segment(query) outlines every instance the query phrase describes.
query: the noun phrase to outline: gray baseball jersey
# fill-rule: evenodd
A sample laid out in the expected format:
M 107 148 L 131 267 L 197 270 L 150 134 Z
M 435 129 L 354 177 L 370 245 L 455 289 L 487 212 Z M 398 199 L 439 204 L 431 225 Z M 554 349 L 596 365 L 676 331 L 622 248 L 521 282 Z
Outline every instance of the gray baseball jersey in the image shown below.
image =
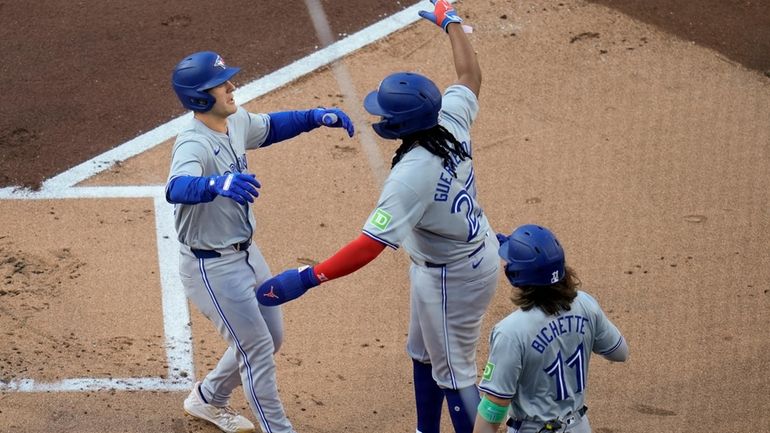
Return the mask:
M 294 433 L 293 427 L 287 418 L 278 394 L 273 354 L 281 344 L 283 329 L 280 307 L 266 307 L 258 304 L 254 292 L 257 287 L 272 276 L 265 260 L 257 246 L 253 243 L 245 250 L 236 251 L 231 245 L 251 240 L 255 226 L 255 219 L 248 205 L 240 205 L 230 198 L 217 196 L 212 202 L 175 205 L 175 223 L 180 243 L 180 276 L 186 295 L 211 322 L 227 342 L 229 347 L 216 366 L 202 381 L 201 390 L 207 393 L 211 405 L 222 406 L 228 404 L 232 391 L 239 385 L 243 385 L 246 397 L 264 433 Z M 174 145 L 169 180 L 179 176 L 216 176 L 247 171 L 246 149 L 259 148 L 265 141 L 269 132 L 269 115 L 254 114 L 240 108 L 227 118 L 228 134 L 214 132 L 195 118 L 180 132 Z M 204 258 L 196 255 L 192 249 L 216 252 Z
M 467 256 L 481 244 L 489 229 L 489 224 L 481 206 L 476 200 L 476 189 L 472 160 L 457 161 L 456 178 L 444 167 L 441 159 L 422 147 L 417 147 L 407 153 L 393 169 L 384 184 L 376 209 L 372 212 L 363 229 L 364 233 L 395 249 L 402 244 L 410 256 L 418 261 L 437 263 L 450 263 Z M 464 146 L 467 153 L 472 155 L 469 129 L 478 112 L 477 98 L 466 86 L 454 85 L 446 89 L 442 99 L 442 106 L 439 116 L 439 124 L 445 127 Z
M 491 333 L 489 359 L 479 386 L 482 391 L 501 398 L 512 400 L 509 412 L 511 418 L 544 421 L 560 418 L 583 407 L 588 377 L 590 353 L 609 354 L 621 345 L 623 338 L 616 326 L 608 319 L 595 299 L 580 290 L 571 305 L 571 310 L 550 317 L 537 307 L 528 311 L 516 310 L 496 325 Z
M 220 133 L 210 129 L 197 119 L 191 120 L 190 124 L 180 132 L 174 145 L 169 180 L 178 176 L 208 176 L 244 172 L 248 168 L 245 150 L 257 148 L 263 144 L 269 132 L 269 116 L 265 114 L 253 114 L 240 107 L 236 113 L 228 117 L 228 134 Z M 193 248 L 210 250 L 222 248 L 251 239 L 255 228 L 255 219 L 248 206 L 239 204 L 230 198 L 218 196 L 211 202 L 191 205 L 175 204 L 175 224 L 180 242 Z
M 489 224 L 476 196 L 475 177 L 471 158 L 464 161 L 454 160 L 457 178 L 444 167 L 442 159 L 420 146 L 408 152 L 392 170 L 384 185 L 376 209 L 372 212 L 363 229 L 364 233 L 395 249 L 402 245 L 413 260 L 410 270 L 410 322 L 406 349 L 411 358 L 431 365 L 433 378 L 439 386 L 449 389 L 462 389 L 475 385 L 477 375 L 476 350 L 483 316 L 494 294 L 499 273 L 498 244 L 495 236 L 489 236 Z M 478 102 L 474 93 L 465 86 L 453 84 L 443 94 L 439 121 L 464 147 L 468 154 L 473 153 L 469 131 L 478 111 Z

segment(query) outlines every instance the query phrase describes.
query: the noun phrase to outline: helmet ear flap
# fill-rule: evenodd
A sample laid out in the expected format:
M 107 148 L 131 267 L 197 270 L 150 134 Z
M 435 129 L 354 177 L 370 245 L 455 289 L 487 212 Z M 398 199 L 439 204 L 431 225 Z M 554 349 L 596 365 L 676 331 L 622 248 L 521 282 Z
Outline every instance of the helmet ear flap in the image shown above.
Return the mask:
M 516 286 L 520 285 L 518 279 L 520 275 L 520 272 L 510 269 L 510 266 L 506 265 L 504 271 L 506 277 L 511 284 Z
M 189 98 L 189 107 L 195 111 L 206 112 L 210 110 L 216 102 L 215 98 L 206 92 L 197 92 L 198 94 Z
M 441 93 L 431 80 L 419 74 L 406 72 L 400 72 L 388 76 L 380 84 L 377 90 L 368 94 L 364 101 L 364 107 L 370 114 L 381 116 L 380 126 L 373 127 L 380 136 L 387 139 L 398 139 L 419 131 L 427 130 L 438 124 L 438 117 L 441 106 Z
M 389 123 L 386 118 L 381 121 L 373 124 L 372 123 L 372 127 L 377 134 L 381 137 L 387 139 L 399 139 L 399 133 L 391 128 Z

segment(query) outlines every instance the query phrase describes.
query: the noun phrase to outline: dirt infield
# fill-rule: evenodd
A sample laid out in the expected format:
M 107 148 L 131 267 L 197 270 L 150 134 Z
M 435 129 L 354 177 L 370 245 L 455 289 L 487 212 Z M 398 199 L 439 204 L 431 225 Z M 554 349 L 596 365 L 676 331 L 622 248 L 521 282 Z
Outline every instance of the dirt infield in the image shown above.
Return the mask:
M 653 24 L 687 41 L 691 41 L 715 50 L 730 60 L 764 73 L 770 73 L 770 6 L 768 1 L 727 0 L 700 0 L 696 2 L 674 2 L 662 0 L 643 1 L 635 0 L 588 0 L 594 3 L 605 5 L 644 22 Z
M 480 116 L 474 128 L 474 160 L 480 197 L 493 227 L 500 232 L 531 221 L 550 226 L 566 246 L 568 261 L 628 339 L 632 359 L 620 366 L 593 359 L 587 399 L 593 431 L 601 433 L 712 431 L 745 432 L 770 423 L 770 399 L 764 391 L 770 384 L 770 271 L 767 251 L 770 235 L 770 80 L 760 72 L 763 58 L 740 52 L 751 44 L 727 44 L 715 51 L 708 42 L 674 31 L 679 21 L 655 22 L 632 2 L 537 1 L 465 2 L 458 6 L 475 29 L 471 36 L 484 72 Z M 4 385 L 29 379 L 44 384 L 75 378 L 149 378 L 169 384 L 170 390 L 0 391 L 0 432 L 216 432 L 214 428 L 183 416 L 181 405 L 187 390 L 172 388 L 206 374 L 225 348 L 213 328 L 195 310 L 181 327 L 192 332 L 190 370 L 174 370 L 167 339 L 169 313 L 164 280 L 175 240 L 166 225 L 172 209 L 156 196 L 167 175 L 171 142 L 165 142 L 50 199 L 0 199 L 0 379 Z M 410 364 L 404 348 L 408 317 L 407 259 L 402 252 L 387 252 L 361 271 L 319 288 L 284 307 L 286 339 L 277 357 L 279 386 L 288 415 L 299 432 L 412 432 L 414 427 Z M 264 187 L 254 209 L 259 225 L 255 238 L 273 271 L 321 260 L 358 234 L 380 190 L 358 136 L 351 140 L 337 130 L 326 130 L 249 154 L 249 161 Z M 349 73 L 356 95 L 342 93 L 333 68 L 324 68 L 247 104 L 254 112 L 332 104 L 354 113 L 362 96 L 391 71 L 409 69 L 428 74 L 442 87 L 453 82 L 448 43 L 427 23 L 417 23 L 336 63 Z M 24 145 L 9 148 L 5 140 L 1 170 L 7 182 L 39 180 L 41 171 L 27 169 L 24 162 L 36 157 Z M 484 326 L 483 335 L 512 309 L 503 277 Z M 150 96 L 169 110 L 133 126 L 143 131 L 175 113 L 173 97 L 161 84 Z M 222 45 L 250 78 L 269 70 L 257 57 L 238 58 L 247 48 Z M 123 141 L 137 130 L 128 128 L 104 139 L 57 170 Z M 147 57 L 152 64 L 170 65 L 196 42 L 183 46 Z M 766 26 L 752 33 L 748 27 L 735 39 L 767 44 Z M 695 21 L 700 37 L 708 34 L 705 18 L 722 19 L 724 14 L 708 14 Z M 395 145 L 378 140 L 379 157 L 388 162 Z M 240 392 L 234 404 L 254 421 Z M 760 15 L 756 5 L 741 9 L 729 2 L 734 11 Z M 158 17 L 179 15 L 167 2 Z M 295 12 L 306 15 L 303 2 L 288 2 Z M 5 21 L 15 6 L 4 3 L 0 7 Z M 104 104 L 94 111 L 129 113 Z M 168 66 L 147 69 L 165 78 Z M 359 130 L 368 127 L 364 118 L 354 119 Z M 487 344 L 479 347 L 479 361 L 485 360 Z M 366 11 L 370 23 L 383 12 Z M 294 51 L 297 57 L 312 50 L 305 46 Z M 352 399 L 364 412 L 347 409 Z
M 320 46 L 303 1 L 229 0 L 226 6 L 213 2 L 174 0 L 159 2 L 147 1 L 124 4 L 92 0 L 73 2 L 42 0 L 32 3 L 0 2 L 0 50 L 4 55 L 0 93 L 4 95 L 4 103 L 0 105 L 0 187 L 20 185 L 38 187 L 41 181 L 95 156 L 184 112 L 175 99 L 169 83 L 170 71 L 184 55 L 201 50 L 215 50 L 231 63 L 246 66 L 234 83 L 241 85 L 316 51 Z M 345 2 L 323 1 L 336 40 L 340 39 L 416 1 L 374 2 L 364 7 L 344 7 Z

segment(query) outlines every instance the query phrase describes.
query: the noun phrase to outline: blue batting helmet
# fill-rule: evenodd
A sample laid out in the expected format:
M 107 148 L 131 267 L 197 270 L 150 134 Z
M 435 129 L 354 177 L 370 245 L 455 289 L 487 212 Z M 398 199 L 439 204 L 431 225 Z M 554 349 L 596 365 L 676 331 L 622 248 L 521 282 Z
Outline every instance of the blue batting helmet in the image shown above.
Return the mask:
M 398 139 L 415 132 L 432 128 L 438 124 L 438 116 L 441 106 L 441 93 L 434 83 L 429 79 L 419 74 L 406 72 L 390 74 L 380 84 L 377 90 L 368 94 L 364 101 L 364 107 L 370 114 L 381 116 L 382 120 L 372 125 L 376 133 L 385 139 Z
M 502 242 L 498 254 L 506 262 L 505 273 L 509 281 L 515 286 L 545 286 L 557 283 L 563 279 L 565 274 L 565 257 L 563 249 L 552 232 L 546 228 L 536 225 L 529 224 L 520 226 Z
M 230 80 L 241 68 L 227 66 L 217 53 L 209 51 L 203 51 L 189 55 L 175 66 L 172 76 L 172 86 L 183 106 L 189 109 L 202 112 L 209 111 L 213 106 L 216 99 L 206 91 Z

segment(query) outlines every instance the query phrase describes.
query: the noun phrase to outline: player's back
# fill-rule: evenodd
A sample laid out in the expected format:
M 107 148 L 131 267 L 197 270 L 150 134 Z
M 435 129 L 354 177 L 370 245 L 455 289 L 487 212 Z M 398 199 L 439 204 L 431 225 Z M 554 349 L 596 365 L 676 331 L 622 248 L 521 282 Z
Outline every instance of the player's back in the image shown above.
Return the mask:
M 543 421 L 550 420 L 579 409 L 583 406 L 588 374 L 589 359 L 597 341 L 615 338 L 607 335 L 607 321 L 597 302 L 587 293 L 579 291 L 569 311 L 563 311 L 556 315 L 546 315 L 539 307 L 527 311 L 517 310 L 498 324 L 494 330 L 513 340 L 519 351 L 521 369 L 518 375 L 516 391 L 511 404 L 516 417 L 536 417 Z

